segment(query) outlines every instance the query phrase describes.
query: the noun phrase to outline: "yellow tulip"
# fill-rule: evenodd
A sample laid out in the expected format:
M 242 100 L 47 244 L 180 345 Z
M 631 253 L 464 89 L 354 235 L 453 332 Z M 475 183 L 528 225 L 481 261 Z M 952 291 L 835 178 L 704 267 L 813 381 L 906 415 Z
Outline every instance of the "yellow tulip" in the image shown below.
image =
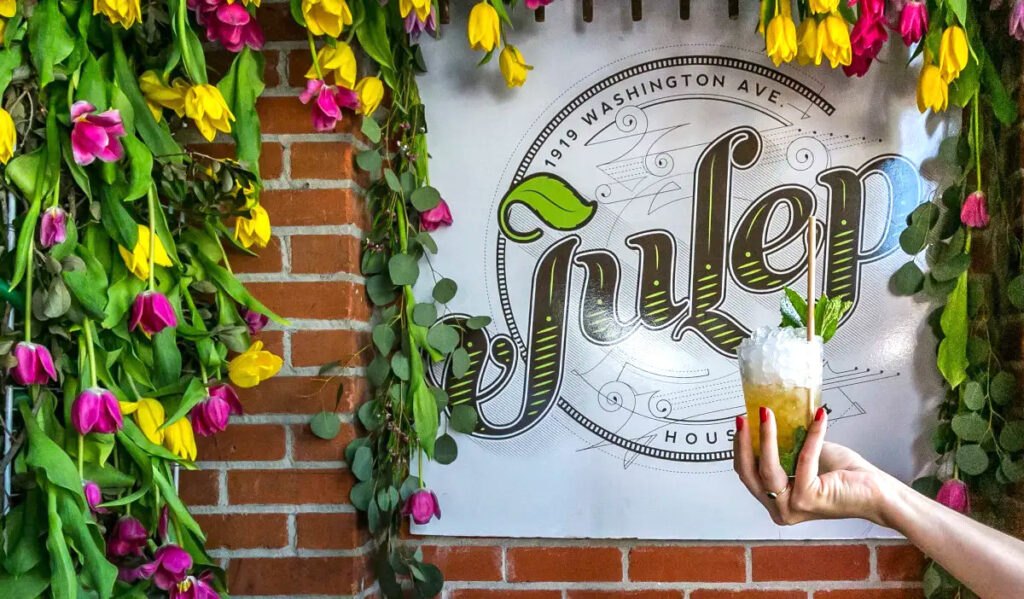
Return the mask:
M 0 44 L 2 44 L 4 40 L 4 36 L 7 24 L 5 20 L 1 19 L 0 20 Z
M 238 217 L 236 220 L 234 238 L 246 248 L 256 245 L 261 248 L 266 247 L 271 237 L 271 225 L 268 213 L 262 206 L 256 204 L 250 210 L 250 218 Z
M 766 31 L 766 50 L 767 54 L 777 66 L 784 62 L 789 62 L 797 56 L 797 38 L 795 25 L 788 12 L 780 12 L 769 21 Z
M 378 107 L 384 96 L 384 88 L 380 79 L 372 76 L 362 78 L 355 86 L 355 90 L 359 97 L 360 107 L 358 112 L 366 116 L 370 116 Z
M 243 4 L 247 6 L 251 6 L 260 7 L 261 5 L 261 0 L 243 0 Z
M 468 23 L 468 37 L 471 49 L 491 52 L 500 42 L 501 33 L 499 17 L 497 11 L 486 0 L 478 3 L 472 8 Z
M 16 0 L 0 0 L 0 17 L 7 18 L 13 17 L 16 14 L 17 6 Z
M 969 58 L 969 53 L 966 35 L 963 29 L 954 25 L 945 29 L 940 40 L 938 67 L 942 78 L 947 84 L 955 80 L 966 65 Z
M 130 251 L 122 246 L 118 248 L 126 267 L 139 279 L 148 280 L 149 274 L 150 230 L 147 226 L 138 224 L 138 239 L 134 248 Z M 173 265 L 159 237 L 156 237 L 156 246 L 153 257 L 155 264 L 168 267 Z
M 207 141 L 212 141 L 217 130 L 227 134 L 231 132 L 230 122 L 236 119 L 227 105 L 219 89 L 212 85 L 206 84 L 189 86 L 184 99 L 185 114 L 192 119 L 199 131 Z
M 917 87 L 917 104 L 920 112 L 924 112 L 929 108 L 936 112 L 946 110 L 948 103 L 948 85 L 941 76 L 939 67 L 929 64 L 922 67 Z
M 797 30 L 797 38 L 798 42 L 797 55 L 797 60 L 800 65 L 807 65 L 813 63 L 816 65 L 820 64 L 822 55 L 818 39 L 818 24 L 813 17 L 808 17 L 802 21 Z
M 197 451 L 194 433 L 192 426 L 187 417 L 183 417 L 163 429 L 164 434 L 163 445 L 170 451 L 179 457 L 187 460 L 194 461 L 197 456 Z
M 159 122 L 162 118 L 162 108 L 172 109 L 180 118 L 185 115 L 185 96 L 188 90 L 188 85 L 184 80 L 179 78 L 175 79 L 171 85 L 167 86 L 164 80 L 152 69 L 143 73 L 139 78 L 139 87 L 145 97 L 148 106 L 155 119 Z
M 0 107 L 0 163 L 7 164 L 13 155 L 17 140 L 17 132 L 11 115 L 4 109 Z
M 840 0 L 810 0 L 809 4 L 812 12 L 816 14 L 827 14 L 832 13 L 837 10 Z
M 149 441 L 157 445 L 163 444 L 164 432 L 160 427 L 165 423 L 165 412 L 161 403 L 155 399 L 147 398 L 141 398 L 136 402 L 118 402 L 123 414 L 132 414 L 135 422 Z
M 357 62 L 353 51 L 349 45 L 342 41 L 338 41 L 336 47 L 324 46 L 318 51 L 316 59 L 325 78 L 330 74 L 334 74 L 334 84 L 349 89 L 353 89 L 356 82 L 357 72 Z M 312 65 L 305 76 L 308 80 L 317 78 L 316 68 Z
M 237 386 L 243 388 L 251 388 L 263 381 L 272 377 L 278 373 L 284 361 L 279 357 L 263 349 L 262 341 L 256 341 L 247 350 L 230 361 L 228 367 L 229 378 Z
M 411 11 L 415 10 L 417 18 L 421 23 L 425 23 L 431 11 L 431 0 L 400 0 L 399 4 L 400 10 L 400 14 L 403 19 L 408 16 Z
M 514 46 L 510 45 L 506 45 L 502 51 L 499 58 L 500 69 L 508 87 L 517 87 L 521 86 L 525 83 L 527 76 L 527 72 L 534 67 L 526 64 L 520 51 Z
M 840 65 L 849 65 L 852 60 L 852 50 L 849 30 L 846 21 L 836 13 L 832 13 L 824 18 L 818 27 L 818 44 L 820 53 L 829 59 L 832 69 Z M 820 55 L 816 63 L 820 64 Z
M 302 0 L 301 6 L 303 15 L 305 19 L 307 28 L 313 35 L 327 35 L 333 38 L 338 38 L 341 34 L 344 26 L 352 24 L 353 20 L 352 14 L 346 0 Z
M 129 29 L 134 24 L 141 21 L 141 9 L 139 0 L 93 0 L 93 14 L 104 14 L 112 23 L 120 25 L 125 29 Z

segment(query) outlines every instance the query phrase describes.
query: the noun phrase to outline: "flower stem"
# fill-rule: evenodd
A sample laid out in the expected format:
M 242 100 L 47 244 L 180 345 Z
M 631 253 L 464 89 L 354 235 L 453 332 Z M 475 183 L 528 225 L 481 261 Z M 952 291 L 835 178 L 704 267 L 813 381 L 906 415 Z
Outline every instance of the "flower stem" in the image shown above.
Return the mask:
M 34 231 L 29 237 L 28 264 L 26 270 L 26 290 L 25 313 L 25 322 L 24 329 L 26 342 L 31 342 L 32 302 L 33 286 L 34 238 Z
M 979 99 L 978 92 L 975 92 L 973 103 L 973 122 L 975 165 L 977 181 L 977 188 L 980 192 L 982 188 L 981 157 L 980 159 L 981 149 L 981 141 L 982 137 L 980 131 L 981 124 L 979 106 Z
M 147 194 L 149 222 L 149 254 L 148 258 L 149 266 L 148 290 L 153 291 L 155 287 L 155 251 L 157 242 L 156 237 L 155 225 L 156 195 L 154 186 L 151 185 Z
M 319 63 L 318 56 L 315 46 L 314 38 L 311 32 L 307 28 L 307 37 L 312 59 L 313 66 L 319 80 L 324 81 L 324 77 Z
M 94 343 L 91 324 L 91 319 L 85 319 L 83 323 L 83 327 L 85 334 L 90 364 L 90 378 L 92 387 L 98 387 Z
M 78 434 L 77 447 L 78 453 L 77 458 L 77 465 L 79 477 L 84 480 L 84 435 Z
M 423 455 L 424 451 L 422 446 L 420 444 L 417 459 L 417 471 L 418 469 L 417 475 L 419 483 L 419 488 L 424 488 L 425 486 L 423 480 Z

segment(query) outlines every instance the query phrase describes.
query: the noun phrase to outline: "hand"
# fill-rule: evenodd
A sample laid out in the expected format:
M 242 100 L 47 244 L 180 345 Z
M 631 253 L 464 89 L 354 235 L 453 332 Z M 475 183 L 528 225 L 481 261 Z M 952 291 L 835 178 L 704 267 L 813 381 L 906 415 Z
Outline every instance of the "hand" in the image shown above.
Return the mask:
M 745 416 L 737 417 L 737 432 L 734 438 L 734 468 L 748 490 L 768 511 L 776 525 L 789 525 L 816 519 L 858 517 L 883 525 L 883 505 L 887 488 L 893 479 L 848 448 L 824 441 L 827 425 L 827 413 L 820 407 L 810 427 L 796 467 L 795 479 L 791 480 L 780 465 L 775 417 L 771 410 L 761 407 L 760 460 L 754 457 Z M 768 492 L 778 493 L 776 498 L 769 497 Z

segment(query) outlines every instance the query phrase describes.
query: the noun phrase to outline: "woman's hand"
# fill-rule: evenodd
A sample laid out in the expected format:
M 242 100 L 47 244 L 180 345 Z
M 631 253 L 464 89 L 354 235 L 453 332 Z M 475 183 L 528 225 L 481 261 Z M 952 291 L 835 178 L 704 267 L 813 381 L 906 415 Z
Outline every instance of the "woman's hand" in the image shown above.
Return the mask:
M 824 408 L 819 408 L 810 427 L 796 466 L 795 478 L 790 479 L 781 466 L 776 439 L 777 431 L 774 413 L 762 406 L 760 416 L 760 460 L 754 457 L 746 417 L 737 417 L 734 445 L 734 467 L 743 483 L 751 493 L 768 511 L 776 525 L 790 525 L 809 520 L 828 518 L 864 518 L 885 526 L 883 508 L 887 488 L 894 480 L 853 451 L 842 446 L 824 441 L 828 419 Z

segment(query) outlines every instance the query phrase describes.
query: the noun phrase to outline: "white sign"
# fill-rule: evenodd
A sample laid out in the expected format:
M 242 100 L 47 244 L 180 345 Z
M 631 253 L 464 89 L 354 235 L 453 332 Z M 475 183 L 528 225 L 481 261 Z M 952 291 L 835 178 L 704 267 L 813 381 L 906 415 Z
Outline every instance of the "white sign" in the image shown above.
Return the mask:
M 471 369 L 459 380 L 445 367 L 432 373 L 456 405 L 474 406 L 480 415 L 476 433 L 459 436 L 459 457 L 451 466 L 429 465 L 425 477 L 440 499 L 444 518 L 413 529 L 415 533 L 449 535 L 706 539 L 887 537 L 895 533 L 861 521 L 832 521 L 777 528 L 731 472 L 735 416 L 745 411 L 734 352 L 738 341 L 759 325 L 777 324 L 783 285 L 804 291 L 806 251 L 803 234 L 808 213 L 818 220 L 818 292 L 850 299 L 856 304 L 827 348 L 823 399 L 831 413 L 829 439 L 851 446 L 899 478 L 910 480 L 929 460 L 927 433 L 939 389 L 926 305 L 890 293 L 888 278 L 906 259 L 897 242 L 909 211 L 934 195 L 937 183 L 922 175 L 921 164 L 934 156 L 950 125 L 918 114 L 914 99 L 916 74 L 894 43 L 863 79 L 849 80 L 837 69 L 771 65 L 755 32 L 754 10 L 732 22 L 720 3 L 695 3 L 691 20 L 682 21 L 669 3 L 649 3 L 642 22 L 630 22 L 625 6 L 598 12 L 592 24 L 582 24 L 576 2 L 555 2 L 540 25 L 524 14 L 509 37 L 536 67 L 523 89 L 507 90 L 493 63 L 478 69 L 461 30 L 466 15 L 455 14 L 445 39 L 422 43 L 431 74 L 420 79 L 429 127 L 432 181 L 451 206 L 456 224 L 437 235 L 441 253 L 431 259 L 437 274 L 460 282 L 451 318 L 484 314 L 494 319 L 484 331 L 470 331 Z

